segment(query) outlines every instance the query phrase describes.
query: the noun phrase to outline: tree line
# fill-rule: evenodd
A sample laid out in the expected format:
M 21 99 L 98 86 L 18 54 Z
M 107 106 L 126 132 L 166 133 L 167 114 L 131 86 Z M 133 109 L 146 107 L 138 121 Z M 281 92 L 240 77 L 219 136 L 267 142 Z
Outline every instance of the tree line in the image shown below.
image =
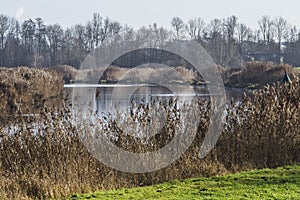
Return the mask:
M 87 23 L 64 28 L 58 24 L 52 24 L 46 25 L 42 18 L 27 19 L 22 22 L 6 15 L 0 15 L 0 66 L 4 66 L 13 67 L 17 66 L 50 67 L 64 64 L 73 66 L 79 68 L 81 63 L 86 56 L 88 54 L 100 45 L 106 44 L 115 45 L 134 45 L 135 48 L 160 48 L 169 43 L 184 40 L 194 40 L 201 44 L 208 52 L 217 64 L 227 67 L 238 67 L 242 66 L 244 61 L 254 60 L 267 61 L 272 61 L 278 63 L 287 63 L 296 66 L 300 66 L 300 33 L 296 26 L 291 24 L 282 17 L 271 18 L 270 16 L 262 16 L 258 21 L 258 28 L 254 29 L 239 21 L 235 15 L 222 19 L 214 19 L 207 23 L 203 19 L 199 17 L 191 19 L 185 22 L 179 17 L 173 17 L 171 20 L 171 30 L 165 28 L 155 23 L 135 29 L 127 25 L 123 25 L 119 22 L 103 16 L 95 12 Z

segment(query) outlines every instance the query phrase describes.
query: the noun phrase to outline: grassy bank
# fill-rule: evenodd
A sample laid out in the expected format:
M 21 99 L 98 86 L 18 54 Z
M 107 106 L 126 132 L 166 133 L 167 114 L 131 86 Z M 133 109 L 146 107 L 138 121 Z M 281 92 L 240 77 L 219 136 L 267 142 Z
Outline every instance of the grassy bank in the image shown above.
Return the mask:
M 114 199 L 146 199 L 300 199 L 300 166 L 287 166 L 274 169 L 270 169 L 256 170 L 223 176 L 218 176 L 207 178 L 199 178 L 187 179 L 183 181 L 174 181 L 152 186 L 127 189 L 114 190 L 81 195 L 73 195 L 69 200 L 82 199 L 107 199 L 105 200 Z

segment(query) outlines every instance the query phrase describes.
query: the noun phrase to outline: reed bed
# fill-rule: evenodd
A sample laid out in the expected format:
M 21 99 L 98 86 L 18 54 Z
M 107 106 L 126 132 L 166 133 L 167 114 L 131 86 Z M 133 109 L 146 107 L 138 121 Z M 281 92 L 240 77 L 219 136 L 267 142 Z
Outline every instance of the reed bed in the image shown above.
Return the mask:
M 15 117 L 0 124 L 0 199 L 41 199 L 66 197 L 72 194 L 92 191 L 149 185 L 177 179 L 182 179 L 190 177 L 209 176 L 256 168 L 275 167 L 290 164 L 299 163 L 300 155 L 300 115 L 300 81 L 295 78 L 291 84 L 276 83 L 272 85 L 268 85 L 257 91 L 250 97 L 246 95 L 242 101 L 231 101 L 224 112 L 223 131 L 215 148 L 203 159 L 199 159 L 198 154 L 206 132 L 210 123 L 210 109 L 213 104 L 209 99 L 197 99 L 193 102 L 197 109 L 185 116 L 179 116 L 190 105 L 181 105 L 177 99 L 165 100 L 155 99 L 150 105 L 145 103 L 137 104 L 133 103 L 129 111 L 95 118 L 101 134 L 105 135 L 116 145 L 128 151 L 135 152 L 148 152 L 156 150 L 168 144 L 183 128 L 180 124 L 191 117 L 199 119 L 195 140 L 181 157 L 170 165 L 157 171 L 146 173 L 132 174 L 111 169 L 93 157 L 82 143 L 82 129 L 78 128 L 72 119 L 74 114 L 68 105 L 55 108 L 43 105 L 37 115 L 31 116 Z M 162 127 L 158 124 L 153 125 L 160 127 L 155 135 L 146 136 L 142 139 L 133 136 L 135 128 L 139 127 L 148 122 L 149 113 L 155 108 L 167 112 L 166 121 Z M 124 124 L 132 128 L 132 134 L 123 131 Z M 94 134 L 91 129 L 85 129 L 85 134 Z
M 300 76 L 299 70 L 296 69 L 289 65 L 285 64 L 278 64 L 270 62 L 262 62 L 255 61 L 251 62 L 247 62 L 243 68 L 228 68 L 228 69 L 220 67 L 219 68 L 224 81 L 225 86 L 230 87 L 238 87 L 243 88 L 248 87 L 246 88 L 254 89 L 261 88 L 267 84 L 272 84 L 278 81 L 281 81 L 283 77 L 285 71 L 287 71 L 290 77 L 293 79 L 299 78 Z
M 64 90 L 62 77 L 54 70 L 42 69 L 33 69 L 26 67 L 8 68 L 0 67 L 0 121 L 4 122 L 13 118 L 17 115 L 20 115 L 28 113 L 33 113 L 38 112 L 39 108 L 46 106 L 48 107 L 57 106 L 63 103 Z

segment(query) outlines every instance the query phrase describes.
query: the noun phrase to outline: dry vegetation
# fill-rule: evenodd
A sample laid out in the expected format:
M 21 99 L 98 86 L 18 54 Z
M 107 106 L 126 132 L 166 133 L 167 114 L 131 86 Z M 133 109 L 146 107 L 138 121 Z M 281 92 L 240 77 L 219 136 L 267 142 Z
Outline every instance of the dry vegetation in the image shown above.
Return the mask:
M 55 104 L 56 105 L 62 102 L 64 90 L 63 85 L 63 81 L 60 75 L 56 72 L 52 70 L 38 69 L 31 69 L 26 67 L 12 68 L 5 68 L 1 67 L 0 70 L 0 121 L 4 122 L 11 117 L 15 117 L 15 115 L 22 115 L 22 113 L 31 113 L 35 112 L 41 107 L 46 106 L 50 107 Z
M 147 185 L 175 179 L 183 179 L 188 177 L 207 176 L 255 168 L 273 167 L 300 162 L 300 126 L 299 122 L 300 104 L 300 82 L 295 78 L 292 84 L 276 84 L 265 87 L 255 92 L 252 98 L 246 96 L 242 102 L 231 102 L 227 107 L 227 114 L 224 124 L 224 130 L 214 150 L 204 159 L 199 159 L 198 154 L 202 141 L 210 121 L 209 109 L 212 102 L 203 99 L 196 102 L 199 107 L 194 117 L 201 118 L 196 137 L 189 149 L 176 162 L 165 168 L 151 173 L 131 174 L 110 169 L 90 155 L 79 139 L 82 133 L 74 125 L 71 120 L 71 114 L 68 108 L 50 109 L 45 105 L 34 118 L 30 117 L 14 118 L 0 125 L 0 199 L 34 199 L 57 198 L 77 193 L 99 190 Z M 117 126 L 124 123 L 121 118 L 115 118 L 111 116 L 99 120 L 99 125 L 103 127 L 103 134 L 108 132 L 119 137 L 115 144 L 134 152 L 145 152 L 160 148 L 170 141 L 181 127 L 178 127 L 178 108 L 174 107 L 176 100 L 157 102 L 161 109 L 167 110 L 169 114 L 166 124 L 155 137 L 149 138 L 146 144 L 123 133 Z M 134 105 L 134 112 L 128 113 L 124 119 L 129 120 L 133 118 L 140 124 L 145 123 L 145 117 L 149 111 L 148 104 Z M 22 68 L 18 71 L 26 70 Z M 15 73 L 11 71 L 6 73 Z
M 285 71 L 287 71 L 292 80 L 296 78 L 296 77 L 300 77 L 300 72 L 296 69 L 289 65 L 283 64 L 277 64 L 270 62 L 264 63 L 266 62 L 249 62 L 245 64 L 245 68 L 224 68 L 220 67 L 221 74 L 223 78 L 225 86 L 230 87 L 237 87 L 254 89 L 255 88 L 260 88 L 267 84 L 271 84 L 278 81 L 281 81 L 283 77 Z
M 71 82 L 75 80 L 76 75 L 78 74 L 78 70 L 75 68 L 71 66 L 67 65 L 60 65 L 53 68 L 53 69 L 59 73 L 61 76 L 62 74 L 63 79 L 66 84 L 70 84 Z
M 62 65 L 54 68 L 58 73 L 62 75 L 64 80 L 67 84 L 76 82 L 77 83 L 84 82 L 88 80 L 94 80 L 96 84 L 99 81 L 103 83 L 116 83 L 121 80 L 124 83 L 139 83 L 144 82 L 148 80 L 157 81 L 166 79 L 166 77 L 171 81 L 184 81 L 192 83 L 197 82 L 197 75 L 193 71 L 180 66 L 172 68 L 160 67 L 151 66 L 149 67 L 139 67 L 131 69 L 132 68 L 123 68 L 115 66 L 110 66 L 105 69 L 100 67 L 95 69 L 88 69 L 78 70 L 70 66 Z
M 122 68 L 114 66 L 110 66 L 103 72 L 103 68 L 95 69 L 78 70 L 70 66 L 64 65 L 53 68 L 63 76 L 65 83 L 80 82 L 88 80 L 94 80 L 99 81 L 99 76 L 102 75 L 100 81 L 107 83 L 116 83 L 119 79 L 129 83 L 136 82 L 142 82 L 148 80 L 164 80 L 166 76 L 170 80 L 174 79 L 176 81 L 185 81 L 194 84 L 200 84 L 204 83 L 203 78 L 193 70 L 178 66 L 179 67 L 156 69 L 152 67 L 144 68 L 136 68 L 132 69 L 128 68 Z M 226 68 L 218 66 L 219 71 L 226 87 L 233 87 L 254 89 L 261 88 L 265 85 L 274 83 L 282 80 L 285 71 L 287 71 L 292 80 L 300 76 L 300 71 L 287 64 L 278 64 L 270 62 L 247 62 L 243 68 Z M 98 77 L 92 77 L 96 75 Z

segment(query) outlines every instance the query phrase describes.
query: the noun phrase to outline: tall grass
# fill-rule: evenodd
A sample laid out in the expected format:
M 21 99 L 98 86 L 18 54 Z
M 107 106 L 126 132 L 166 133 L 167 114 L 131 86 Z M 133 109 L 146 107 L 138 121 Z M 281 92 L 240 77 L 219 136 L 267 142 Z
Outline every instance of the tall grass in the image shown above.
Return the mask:
M 0 199 L 34 199 L 57 198 L 77 193 L 124 187 L 130 187 L 154 184 L 169 180 L 200 176 L 208 176 L 254 168 L 273 167 L 299 162 L 300 156 L 300 126 L 298 122 L 300 117 L 300 82 L 294 79 L 292 84 L 273 84 L 256 91 L 251 98 L 247 96 L 240 102 L 231 102 L 227 106 L 223 132 L 215 148 L 208 156 L 203 159 L 198 158 L 200 147 L 210 122 L 210 115 L 209 108 L 213 102 L 207 99 L 199 99 L 195 102 L 198 109 L 193 112 L 191 117 L 198 118 L 200 122 L 197 131 L 196 138 L 186 152 L 174 163 L 160 170 L 149 173 L 131 174 L 111 169 L 94 158 L 87 150 L 81 141 L 82 133 L 73 123 L 71 119 L 73 114 L 68 107 L 50 108 L 44 105 L 39 110 L 39 115 L 32 116 L 16 117 L 0 124 Z M 102 128 L 103 134 L 109 134 L 110 140 L 120 147 L 132 152 L 150 152 L 168 144 L 181 129 L 178 116 L 185 107 L 179 107 L 175 98 L 169 101 L 153 100 L 158 109 L 167 111 L 168 115 L 166 123 L 155 136 L 148 136 L 145 140 L 141 140 L 125 133 L 118 127 L 135 122 L 140 126 L 146 122 L 150 111 L 148 104 L 132 105 L 132 111 L 119 116 L 107 116 L 98 120 L 98 125 Z M 119 140 L 115 140 L 113 136 L 117 136 Z

